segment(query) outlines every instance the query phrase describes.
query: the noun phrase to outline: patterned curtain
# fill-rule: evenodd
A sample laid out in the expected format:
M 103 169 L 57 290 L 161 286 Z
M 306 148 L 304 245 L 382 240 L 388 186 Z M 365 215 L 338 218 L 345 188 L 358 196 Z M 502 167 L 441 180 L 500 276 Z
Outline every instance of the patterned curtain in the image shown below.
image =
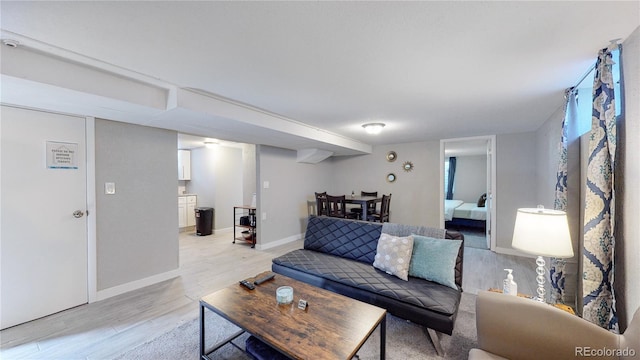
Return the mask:
M 604 49 L 599 52 L 593 89 L 592 127 L 590 134 L 586 199 L 584 219 L 583 276 L 583 318 L 614 332 L 618 332 L 618 323 L 613 285 L 614 279 L 614 255 L 615 241 L 614 234 L 615 218 L 614 214 L 615 204 L 614 177 L 616 144 L 617 140 L 616 129 L 614 86 L 612 72 L 612 55 L 610 49 Z
M 575 117 L 577 113 L 576 101 L 576 97 L 574 89 L 566 89 L 565 95 L 564 115 L 562 125 L 562 131 L 561 140 L 558 147 L 559 153 L 559 159 L 556 183 L 554 207 L 555 210 L 567 211 L 568 197 L 567 183 L 568 181 L 568 166 L 569 126 L 575 126 L 576 122 Z M 551 258 L 550 272 L 551 284 L 551 299 L 552 303 L 564 303 L 565 276 L 564 269 L 566 264 L 565 259 Z

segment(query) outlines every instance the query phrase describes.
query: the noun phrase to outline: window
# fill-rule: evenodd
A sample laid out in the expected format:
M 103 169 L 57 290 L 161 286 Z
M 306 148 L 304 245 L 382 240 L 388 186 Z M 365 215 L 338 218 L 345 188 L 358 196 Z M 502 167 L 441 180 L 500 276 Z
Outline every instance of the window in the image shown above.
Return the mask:
M 449 164 L 449 158 L 446 158 L 444 162 L 444 192 L 446 198 L 448 184 L 448 180 Z
M 590 131 L 592 120 L 592 103 L 593 85 L 595 73 L 595 68 L 585 77 L 581 83 L 576 86 L 576 93 L 578 113 L 578 122 L 579 128 L 577 133 L 581 135 Z M 615 97 L 616 117 L 621 114 L 622 107 L 621 102 L 622 96 L 620 82 L 621 77 L 620 68 L 620 52 L 618 48 L 612 52 L 612 57 L 614 64 L 612 69 L 614 84 Z

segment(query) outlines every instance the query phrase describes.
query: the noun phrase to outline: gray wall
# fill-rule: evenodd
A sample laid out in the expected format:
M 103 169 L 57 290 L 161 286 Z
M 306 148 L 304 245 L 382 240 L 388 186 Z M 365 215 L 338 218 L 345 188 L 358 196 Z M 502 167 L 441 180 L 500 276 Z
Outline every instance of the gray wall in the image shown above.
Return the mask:
M 617 226 L 616 239 L 617 244 L 616 261 L 617 269 L 615 287 L 617 295 L 618 313 L 620 320 L 621 330 L 625 329 L 634 313 L 640 306 L 640 281 L 638 277 L 640 273 L 640 224 L 638 220 L 640 212 L 640 160 L 640 26 L 623 43 L 622 59 L 621 63 L 624 80 L 623 86 L 624 98 L 624 112 L 621 116 L 625 119 L 619 125 L 618 165 L 615 179 L 619 179 L 616 190 L 616 215 Z
M 454 192 L 453 198 L 466 202 L 477 203 L 481 195 L 487 192 L 487 155 L 475 155 L 471 156 L 456 156 L 456 168 Z
M 202 147 L 191 150 L 191 181 L 187 181 L 187 192 L 197 195 L 197 207 L 211 207 L 215 209 L 214 229 L 224 229 L 233 227 L 233 206 L 244 205 L 243 196 L 243 152 L 240 148 L 221 146 L 216 146 L 212 148 Z
M 173 270 L 178 268 L 178 227 L 176 185 L 177 170 L 176 132 L 98 119 L 95 125 L 97 251 L 97 289 L 102 290 Z M 116 182 L 116 195 L 104 195 L 104 182 Z
M 536 140 L 535 133 L 520 133 L 516 134 L 509 134 L 497 135 L 496 140 L 496 229 L 496 245 L 500 248 L 512 249 L 511 245 L 516 214 L 517 209 L 523 207 L 536 207 L 537 203 L 536 196 L 536 173 L 535 169 L 536 157 Z
M 308 215 L 307 200 L 314 200 L 314 192 L 326 190 L 330 192 L 334 190 L 327 188 L 328 184 L 332 184 L 332 168 L 330 162 L 326 161 L 316 164 L 296 163 L 297 152 L 263 145 L 258 145 L 257 149 L 259 155 L 257 159 L 258 173 L 258 207 L 261 213 L 257 217 L 259 248 L 272 246 L 274 242 L 299 237 L 304 231 Z M 269 188 L 264 188 L 264 181 L 269 181 Z M 267 219 L 262 221 L 262 213 L 266 213 Z
M 257 177 L 256 156 L 256 146 L 252 144 L 243 144 L 242 152 L 243 174 L 243 205 L 251 205 L 253 194 L 257 192 L 256 181 Z
M 438 227 L 440 213 L 439 202 L 440 173 L 439 168 L 440 146 L 438 141 L 412 143 L 378 146 L 374 146 L 372 154 L 359 156 L 332 158 L 333 170 L 332 184 L 335 184 L 334 194 L 349 194 L 354 190 L 357 194 L 361 191 L 378 191 L 379 195 L 392 193 L 390 208 L 390 222 Z M 389 163 L 386 159 L 387 151 L 396 151 L 398 160 Z M 406 161 L 411 161 L 414 165 L 414 169 L 410 172 L 405 172 L 402 168 L 402 164 Z M 394 173 L 398 179 L 391 184 L 385 180 L 388 173 Z

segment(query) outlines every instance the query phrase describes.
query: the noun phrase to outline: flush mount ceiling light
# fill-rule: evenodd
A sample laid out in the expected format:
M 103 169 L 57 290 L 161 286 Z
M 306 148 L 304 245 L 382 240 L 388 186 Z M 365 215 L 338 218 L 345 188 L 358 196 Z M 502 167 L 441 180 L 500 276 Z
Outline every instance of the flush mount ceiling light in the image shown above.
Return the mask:
M 384 123 L 369 123 L 362 125 L 366 132 L 370 134 L 379 134 L 382 130 L 385 125 Z
M 214 147 L 220 143 L 217 141 L 205 141 L 204 143 L 207 149 L 208 147 L 209 149 Z

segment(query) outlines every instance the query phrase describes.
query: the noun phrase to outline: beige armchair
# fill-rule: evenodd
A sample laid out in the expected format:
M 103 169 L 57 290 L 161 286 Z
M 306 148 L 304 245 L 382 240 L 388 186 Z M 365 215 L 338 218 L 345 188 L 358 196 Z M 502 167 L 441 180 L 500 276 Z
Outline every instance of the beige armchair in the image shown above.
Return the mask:
M 629 326 L 623 335 L 614 334 L 577 316 L 551 306 L 529 299 L 490 292 L 479 292 L 476 304 L 476 315 L 478 348 L 470 351 L 469 360 L 486 359 L 509 359 L 513 360 L 530 359 L 578 359 L 582 358 L 611 359 L 640 359 L 640 309 L 637 310 Z

